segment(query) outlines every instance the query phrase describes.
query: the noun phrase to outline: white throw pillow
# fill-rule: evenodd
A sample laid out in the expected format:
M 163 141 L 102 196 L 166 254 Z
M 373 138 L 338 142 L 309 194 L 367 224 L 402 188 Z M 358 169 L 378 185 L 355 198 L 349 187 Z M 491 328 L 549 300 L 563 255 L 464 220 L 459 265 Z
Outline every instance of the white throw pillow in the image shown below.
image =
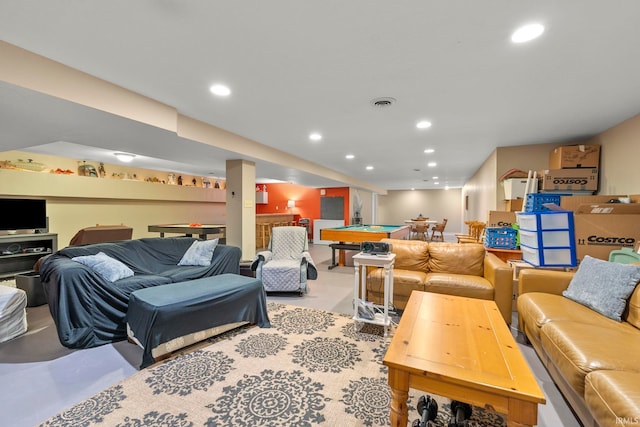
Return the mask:
M 210 266 L 214 251 L 218 243 L 218 239 L 213 239 L 211 240 L 206 240 L 202 241 L 196 240 L 193 243 L 185 253 L 180 261 L 177 265 L 184 266 Z
M 111 257 L 100 251 L 97 255 L 79 256 L 72 258 L 72 260 L 80 263 L 88 267 L 108 281 L 114 282 L 120 279 L 133 276 L 135 272 L 121 262 Z

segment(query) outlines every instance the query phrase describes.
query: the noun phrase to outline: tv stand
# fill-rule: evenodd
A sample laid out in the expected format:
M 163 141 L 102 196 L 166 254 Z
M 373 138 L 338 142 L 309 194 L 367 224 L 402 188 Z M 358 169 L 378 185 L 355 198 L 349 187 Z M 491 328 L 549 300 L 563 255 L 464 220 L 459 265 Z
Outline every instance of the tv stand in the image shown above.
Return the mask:
M 0 280 L 13 278 L 17 275 L 33 271 L 33 267 L 36 261 L 41 257 L 57 251 L 57 234 L 53 233 L 39 233 L 37 234 L 20 234 L 0 235 Z

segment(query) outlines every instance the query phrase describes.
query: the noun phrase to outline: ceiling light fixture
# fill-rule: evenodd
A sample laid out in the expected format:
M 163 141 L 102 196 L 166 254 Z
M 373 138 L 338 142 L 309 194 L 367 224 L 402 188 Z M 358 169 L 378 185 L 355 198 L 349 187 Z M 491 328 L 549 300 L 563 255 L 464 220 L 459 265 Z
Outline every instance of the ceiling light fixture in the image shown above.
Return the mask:
M 209 87 L 212 94 L 225 97 L 230 95 L 231 94 L 231 90 L 227 86 L 220 84 L 215 84 Z
M 322 139 L 322 135 L 318 133 L 312 133 L 309 135 L 309 139 L 313 141 L 320 141 Z
M 419 129 L 426 129 L 431 127 L 432 125 L 433 124 L 429 121 L 424 120 L 417 123 L 416 126 Z
M 424 153 L 429 154 L 436 152 L 434 151 L 436 150 L 429 148 L 431 149 L 426 149 L 425 148 Z
M 369 165 L 367 167 L 366 165 L 366 170 L 373 170 L 374 168 L 373 166 Z
M 114 153 L 114 154 L 117 158 L 119 160 L 122 162 L 128 163 L 132 161 L 136 156 L 133 154 L 125 153 L 117 152 L 119 153 Z
M 426 165 L 429 167 L 433 167 L 437 166 L 437 163 L 435 162 L 430 162 Z
M 344 156 L 346 157 L 344 158 L 349 159 L 353 159 L 356 157 L 352 154 L 348 154 Z
M 512 43 L 522 43 L 530 41 L 540 36 L 544 31 L 544 26 L 538 23 L 531 24 L 525 25 L 519 28 L 512 34 L 511 39 Z

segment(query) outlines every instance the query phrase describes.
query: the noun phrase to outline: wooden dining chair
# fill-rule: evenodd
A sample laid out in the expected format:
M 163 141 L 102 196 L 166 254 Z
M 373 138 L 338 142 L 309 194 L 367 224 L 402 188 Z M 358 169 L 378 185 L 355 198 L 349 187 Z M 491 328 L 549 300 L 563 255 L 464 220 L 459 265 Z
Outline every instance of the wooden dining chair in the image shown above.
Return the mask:
M 484 235 L 486 227 L 486 223 L 479 221 L 475 221 L 470 224 L 470 233 L 468 237 L 463 235 L 457 236 L 458 243 L 482 243 L 484 239 Z
M 430 240 L 433 241 L 435 237 L 444 242 L 444 239 L 443 232 L 446 226 L 448 219 L 444 218 L 442 222 L 441 223 L 437 223 L 432 226 L 431 236 Z M 439 233 L 440 235 L 439 237 L 434 234 Z
M 428 239 L 428 224 L 424 221 L 420 221 L 415 223 L 412 227 L 413 237 L 411 237 L 415 240 L 420 240 L 427 241 Z

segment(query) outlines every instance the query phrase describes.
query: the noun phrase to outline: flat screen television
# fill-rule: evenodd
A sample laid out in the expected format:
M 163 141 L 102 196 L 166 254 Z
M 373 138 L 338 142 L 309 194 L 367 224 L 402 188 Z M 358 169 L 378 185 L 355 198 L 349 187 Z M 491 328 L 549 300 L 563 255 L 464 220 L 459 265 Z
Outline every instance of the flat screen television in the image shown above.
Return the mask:
M 27 199 L 5 198 L 0 198 L 0 230 L 13 230 L 46 229 L 47 225 L 46 200 L 38 199 Z

